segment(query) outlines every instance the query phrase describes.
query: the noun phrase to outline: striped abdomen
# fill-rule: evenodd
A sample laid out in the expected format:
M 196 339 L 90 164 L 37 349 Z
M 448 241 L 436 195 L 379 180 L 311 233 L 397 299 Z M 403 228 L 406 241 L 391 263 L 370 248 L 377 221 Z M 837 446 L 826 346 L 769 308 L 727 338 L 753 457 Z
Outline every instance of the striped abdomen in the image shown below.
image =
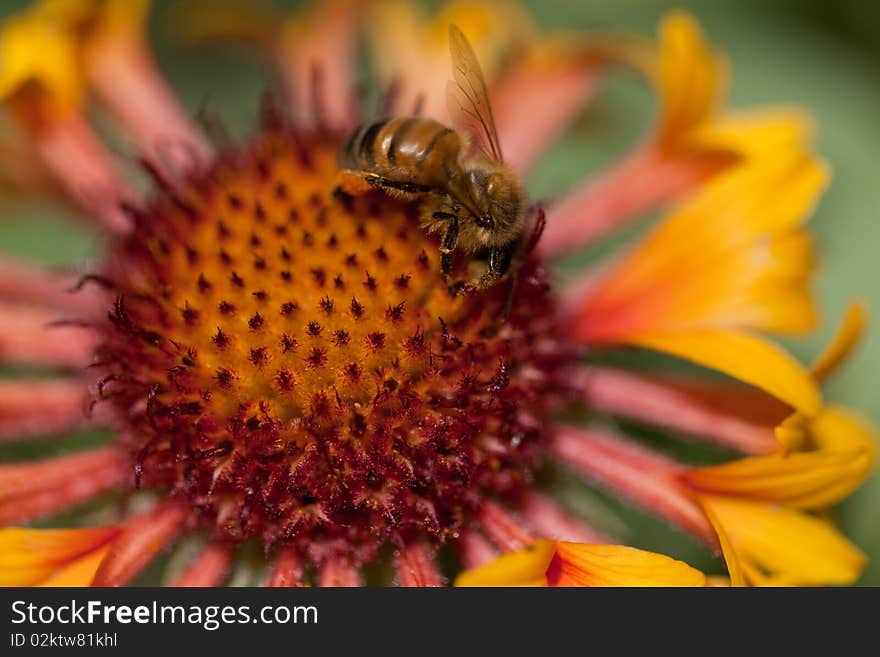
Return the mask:
M 415 117 L 401 117 L 364 124 L 354 131 L 340 152 L 340 164 L 343 168 L 372 173 L 387 179 L 402 182 L 409 182 L 434 188 L 444 188 L 448 181 L 458 173 L 458 160 L 461 147 L 461 139 L 455 131 L 432 119 Z

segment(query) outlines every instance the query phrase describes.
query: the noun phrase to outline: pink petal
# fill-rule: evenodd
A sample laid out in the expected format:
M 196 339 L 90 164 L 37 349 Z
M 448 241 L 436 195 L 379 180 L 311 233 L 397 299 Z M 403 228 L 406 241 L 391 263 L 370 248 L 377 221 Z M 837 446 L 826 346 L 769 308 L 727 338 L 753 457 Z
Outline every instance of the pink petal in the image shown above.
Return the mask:
M 119 208 L 121 202 L 137 198 L 135 194 L 116 172 L 108 152 L 82 116 L 72 115 L 65 120 L 49 124 L 35 135 L 35 147 L 41 161 L 62 186 L 70 198 L 91 218 L 96 220 L 113 233 L 125 233 L 131 229 L 131 221 Z
M 90 423 L 85 410 L 89 391 L 84 382 L 76 379 L 67 380 L 59 379 L 39 379 L 35 380 L 8 380 L 0 381 L 0 443 L 35 437 L 51 437 Z
M 212 587 L 219 586 L 224 580 L 229 572 L 232 556 L 231 546 L 223 543 L 210 543 L 205 547 L 186 569 L 170 586 L 175 587 Z
M 168 163 L 174 172 L 184 172 L 207 164 L 213 156 L 210 145 L 192 123 L 154 64 L 145 44 L 135 39 L 119 37 L 107 43 L 89 59 L 88 73 L 90 81 L 102 103 L 107 107 L 124 129 L 127 137 L 132 140 L 142 155 L 157 163 Z
M 89 365 L 92 358 L 97 336 L 92 328 L 76 325 L 52 325 L 62 319 L 57 312 L 21 305 L 0 302 L 0 362 L 34 365 L 81 368 Z
M 649 145 L 637 149 L 596 179 L 590 180 L 557 203 L 548 208 L 547 226 L 537 247 L 540 253 L 546 257 L 557 256 L 585 246 L 624 226 L 645 213 L 690 191 L 718 170 L 721 158 L 707 155 L 688 157 L 670 156 Z
M 768 395 L 753 388 L 726 382 L 640 375 L 613 369 L 591 367 L 575 373 L 573 383 L 582 392 L 586 402 L 592 408 L 682 433 L 749 454 L 767 454 L 778 448 L 773 428 L 790 413 L 791 409 Z
M 319 587 L 358 587 L 363 585 L 359 569 L 346 560 L 337 557 L 328 559 L 321 567 L 319 578 Z
M 542 494 L 534 492 L 529 492 L 523 498 L 518 510 L 540 536 L 549 539 L 592 544 L 608 544 L 613 542 L 601 533 L 568 513 L 552 499 Z
M 24 522 L 72 508 L 117 486 L 130 477 L 131 469 L 129 460 L 126 455 L 116 448 L 104 448 L 35 462 L 0 465 L 0 526 Z
M 519 550 L 534 542 L 536 537 L 520 522 L 514 517 L 495 503 L 490 501 L 483 504 L 476 519 L 483 532 L 502 550 L 506 552 Z
M 116 539 L 96 572 L 92 586 L 121 586 L 126 584 L 139 574 L 153 559 L 161 551 L 172 544 L 182 530 L 189 513 L 185 504 L 174 501 L 162 504 L 152 511 L 135 517 L 127 521 L 122 532 Z
M 267 586 L 272 587 L 295 587 L 302 586 L 305 572 L 302 560 L 298 552 L 289 548 L 281 550 L 276 561 L 275 566 L 269 580 Z
M 443 585 L 443 578 L 434 560 L 434 553 L 422 543 L 413 542 L 400 549 L 396 559 L 396 567 L 400 587 L 439 587 Z
M 107 309 L 106 295 L 92 286 L 74 290 L 82 277 L 75 273 L 49 271 L 42 267 L 0 256 L 0 299 L 47 306 L 70 311 L 79 314 L 95 315 Z
M 357 2 L 336 0 L 320 4 L 307 29 L 296 40 L 290 36 L 282 43 L 279 55 L 279 64 L 288 95 L 288 103 L 298 123 L 309 126 L 315 118 L 313 114 L 314 104 L 318 103 L 321 113 L 320 122 L 333 130 L 347 130 L 352 128 L 356 122 L 353 96 L 355 87 L 352 68 L 357 40 L 356 35 L 358 20 Z M 320 98 L 313 98 L 316 83 Z
M 555 457 L 592 481 L 685 529 L 712 546 L 718 544 L 715 533 L 699 506 L 676 480 L 677 476 L 685 470 L 685 466 L 631 442 L 618 437 L 561 425 L 556 430 L 549 450 Z
M 475 530 L 470 529 L 462 531 L 461 535 L 455 546 L 461 560 L 466 569 L 472 569 L 486 564 L 494 560 L 500 555 L 500 551 L 495 548 L 485 537 Z
M 596 62 L 575 61 L 555 66 L 528 62 L 517 62 L 493 85 L 492 94 L 493 109 L 506 162 L 522 175 L 526 175 L 545 150 L 559 138 L 565 129 L 585 107 L 598 88 L 600 67 Z

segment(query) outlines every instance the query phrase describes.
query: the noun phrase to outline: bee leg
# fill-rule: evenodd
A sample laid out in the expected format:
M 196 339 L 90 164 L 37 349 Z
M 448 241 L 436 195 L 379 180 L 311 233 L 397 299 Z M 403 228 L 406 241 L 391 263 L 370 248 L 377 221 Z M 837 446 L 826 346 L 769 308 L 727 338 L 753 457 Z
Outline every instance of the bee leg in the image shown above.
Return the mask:
M 518 269 L 510 275 L 510 285 L 503 309 L 502 316 L 503 320 L 507 320 L 512 309 L 514 300 L 518 276 Z
M 433 187 L 426 185 L 422 185 L 408 182 L 396 181 L 373 174 L 368 174 L 365 178 L 368 184 L 374 187 L 382 188 L 386 191 L 391 190 L 402 192 L 409 194 L 421 194 L 433 191 Z
M 448 220 L 448 225 L 441 244 L 441 268 L 445 276 L 450 274 L 451 268 L 451 255 L 457 244 L 459 232 L 459 228 L 458 217 L 454 214 L 440 212 L 436 212 L 431 216 L 436 219 L 444 219 Z
M 468 286 L 472 289 L 481 290 L 489 287 L 502 278 L 508 273 L 519 241 L 514 241 L 500 247 L 493 247 L 489 250 L 488 265 L 488 270 L 475 281 Z

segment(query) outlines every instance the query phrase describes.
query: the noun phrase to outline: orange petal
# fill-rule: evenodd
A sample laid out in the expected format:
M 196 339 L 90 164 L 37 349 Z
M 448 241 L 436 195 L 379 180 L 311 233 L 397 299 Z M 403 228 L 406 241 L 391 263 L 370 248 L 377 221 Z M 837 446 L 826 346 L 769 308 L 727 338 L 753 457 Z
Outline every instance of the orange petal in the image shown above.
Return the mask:
M 718 176 L 668 216 L 634 252 L 589 284 L 583 294 L 570 300 L 570 329 L 574 336 L 588 342 L 631 342 L 641 334 L 712 328 L 750 328 L 775 331 L 796 332 L 810 328 L 815 322 L 814 304 L 807 285 L 815 267 L 811 241 L 799 228 L 810 212 L 828 177 L 824 166 L 803 153 L 788 153 L 738 166 Z
M 58 571 L 52 576 L 40 583 L 40 586 L 49 587 L 85 587 L 90 586 L 100 564 L 110 549 L 112 543 L 108 543 L 94 551 L 72 562 Z
M 706 586 L 706 578 L 703 573 L 682 562 L 663 555 L 620 545 L 590 545 L 560 541 L 556 546 L 556 552 L 547 571 L 547 581 L 552 586 L 609 586 L 618 587 L 637 586 L 641 587 L 656 586 Z
M 60 529 L 54 530 L 14 528 L 0 529 L 0 586 L 26 586 L 38 584 L 56 575 L 61 575 L 68 566 L 75 569 L 84 567 L 77 564 L 78 560 L 90 556 L 108 543 L 120 533 L 118 527 L 100 527 L 85 529 Z

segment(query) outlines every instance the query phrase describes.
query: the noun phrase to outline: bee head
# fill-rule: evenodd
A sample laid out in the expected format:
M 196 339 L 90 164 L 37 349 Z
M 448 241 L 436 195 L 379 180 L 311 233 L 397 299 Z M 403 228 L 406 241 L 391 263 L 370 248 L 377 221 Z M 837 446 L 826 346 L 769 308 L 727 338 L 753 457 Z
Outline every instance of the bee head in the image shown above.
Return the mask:
M 523 194 L 521 186 L 513 171 L 502 165 L 493 167 L 477 169 L 470 172 L 471 182 L 475 204 L 477 211 L 473 216 L 478 227 L 488 230 L 493 230 L 500 227 L 506 227 L 516 222 L 523 204 L 522 199 Z

